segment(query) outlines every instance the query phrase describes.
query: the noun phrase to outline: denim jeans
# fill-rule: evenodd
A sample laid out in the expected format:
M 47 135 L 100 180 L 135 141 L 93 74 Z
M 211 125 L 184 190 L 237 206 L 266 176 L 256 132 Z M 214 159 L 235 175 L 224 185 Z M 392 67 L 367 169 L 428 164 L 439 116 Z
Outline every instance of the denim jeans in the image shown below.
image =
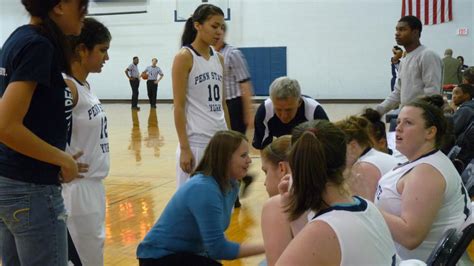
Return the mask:
M 66 221 L 67 217 L 63 202 L 60 186 L 52 185 L 42 185 L 18 181 L 0 176 L 0 253 L 3 265 L 13 266 L 20 265 L 54 265 L 63 266 L 67 265 L 67 240 Z

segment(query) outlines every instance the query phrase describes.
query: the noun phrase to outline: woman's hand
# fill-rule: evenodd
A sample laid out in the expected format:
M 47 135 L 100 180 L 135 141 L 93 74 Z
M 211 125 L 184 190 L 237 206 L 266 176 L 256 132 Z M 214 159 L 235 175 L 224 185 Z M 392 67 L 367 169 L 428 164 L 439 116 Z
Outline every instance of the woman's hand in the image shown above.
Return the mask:
M 281 201 L 284 207 L 285 206 L 286 206 L 289 201 L 291 187 L 292 185 L 292 178 L 291 174 L 287 174 L 281 179 L 279 184 L 278 187 L 279 193 L 281 197 Z
M 180 166 L 182 170 L 186 173 L 190 174 L 193 170 L 195 166 L 195 160 L 194 156 L 189 148 L 185 149 L 181 149 L 180 156 Z
M 66 154 L 65 158 L 64 163 L 65 164 L 61 165 L 61 170 L 59 176 L 61 184 L 62 183 L 68 183 L 72 181 L 77 178 L 83 178 L 83 175 L 80 175 L 80 173 L 84 173 L 88 171 L 88 164 L 81 163 L 76 160 L 81 157 L 83 153 L 84 152 L 80 151 L 73 155 Z

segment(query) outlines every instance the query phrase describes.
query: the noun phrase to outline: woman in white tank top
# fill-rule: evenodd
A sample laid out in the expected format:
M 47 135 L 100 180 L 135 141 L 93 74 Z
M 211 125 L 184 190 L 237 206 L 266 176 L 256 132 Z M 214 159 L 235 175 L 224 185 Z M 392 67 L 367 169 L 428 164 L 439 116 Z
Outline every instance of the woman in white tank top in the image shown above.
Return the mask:
M 99 100 L 91 90 L 87 78 L 90 73 L 100 73 L 104 64 L 109 58 L 107 53 L 111 39 L 110 32 L 103 24 L 91 18 L 85 18 L 81 35 L 69 38 L 73 56 L 69 72 L 64 78 L 73 95 L 74 103 L 72 114 L 72 125 L 70 131 L 70 137 L 66 150 L 72 154 L 82 150 L 84 154 L 78 161 L 88 165 L 88 170 L 81 179 L 76 179 L 72 182 L 63 184 L 63 195 L 65 206 L 68 212 L 67 226 L 73 242 L 79 257 L 69 259 L 79 259 L 83 265 L 103 265 L 103 250 L 105 235 L 105 190 L 102 181 L 108 174 L 110 166 L 109 161 L 109 145 L 107 129 L 107 118 Z
M 389 172 L 380 179 L 376 194 L 375 203 L 381 211 L 389 227 L 397 248 L 397 252 L 403 260 L 411 259 L 426 260 L 445 231 L 451 228 L 459 228 L 468 218 L 470 214 L 470 202 L 460 176 L 449 159 L 437 149 L 441 144 L 446 128 L 446 123 L 441 109 L 420 99 L 404 106 L 398 114 L 396 132 L 396 148 L 407 157 L 409 161 Z
M 182 47 L 174 59 L 172 71 L 174 114 L 175 125 L 179 141 L 177 152 L 177 187 L 182 186 L 201 158 L 207 144 L 216 131 L 227 129 L 228 116 L 223 86 L 223 57 L 214 51 L 211 45 L 215 45 L 223 34 L 224 15 L 221 9 L 211 4 L 203 4 L 198 7 L 192 16 L 187 20 L 182 37 Z
M 313 212 L 308 224 L 291 241 L 277 261 L 275 265 L 395 265 L 396 261 L 395 247 L 391 238 L 390 232 L 381 214 L 373 204 L 360 197 L 352 197 L 346 188 L 343 172 L 345 167 L 346 157 L 346 138 L 344 133 L 332 123 L 324 120 L 313 120 L 299 125 L 293 131 L 291 151 L 289 155 L 289 162 L 294 180 L 288 192 L 282 193 L 289 186 L 288 179 L 284 180 L 279 186 L 283 206 L 287 206 L 287 211 L 290 220 L 294 221 L 308 210 Z
M 398 159 L 387 154 L 379 151 L 373 148 L 373 140 L 370 135 L 371 127 L 371 123 L 366 118 L 359 116 L 351 116 L 335 123 L 346 135 L 347 147 L 346 169 L 344 175 L 353 195 L 358 195 L 373 202 L 378 182 L 383 175 L 398 165 L 399 161 Z

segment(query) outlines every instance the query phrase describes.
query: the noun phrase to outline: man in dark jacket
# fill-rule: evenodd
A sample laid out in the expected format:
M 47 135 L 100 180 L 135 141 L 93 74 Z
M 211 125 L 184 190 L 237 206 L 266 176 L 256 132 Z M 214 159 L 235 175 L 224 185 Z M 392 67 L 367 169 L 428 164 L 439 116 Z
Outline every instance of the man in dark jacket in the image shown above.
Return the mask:
M 457 110 L 455 112 L 453 116 L 454 122 L 454 132 L 457 137 L 464 132 L 466 128 L 474 119 L 474 99 L 473 101 L 474 93 L 474 86 L 469 84 L 460 84 L 453 89 L 453 96 L 452 100 L 454 105 L 457 106 Z

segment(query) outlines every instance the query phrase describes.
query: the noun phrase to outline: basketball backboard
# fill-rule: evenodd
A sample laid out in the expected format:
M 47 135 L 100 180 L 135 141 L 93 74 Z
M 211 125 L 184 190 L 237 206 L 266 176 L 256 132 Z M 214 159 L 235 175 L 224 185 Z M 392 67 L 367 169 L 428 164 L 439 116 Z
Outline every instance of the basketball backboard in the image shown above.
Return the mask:
M 174 18 L 176 22 L 183 22 L 187 20 L 193 13 L 196 8 L 203 3 L 207 3 L 215 5 L 221 8 L 224 13 L 224 20 L 230 20 L 231 14 L 229 3 L 230 0 L 176 0 L 176 7 L 175 11 Z

